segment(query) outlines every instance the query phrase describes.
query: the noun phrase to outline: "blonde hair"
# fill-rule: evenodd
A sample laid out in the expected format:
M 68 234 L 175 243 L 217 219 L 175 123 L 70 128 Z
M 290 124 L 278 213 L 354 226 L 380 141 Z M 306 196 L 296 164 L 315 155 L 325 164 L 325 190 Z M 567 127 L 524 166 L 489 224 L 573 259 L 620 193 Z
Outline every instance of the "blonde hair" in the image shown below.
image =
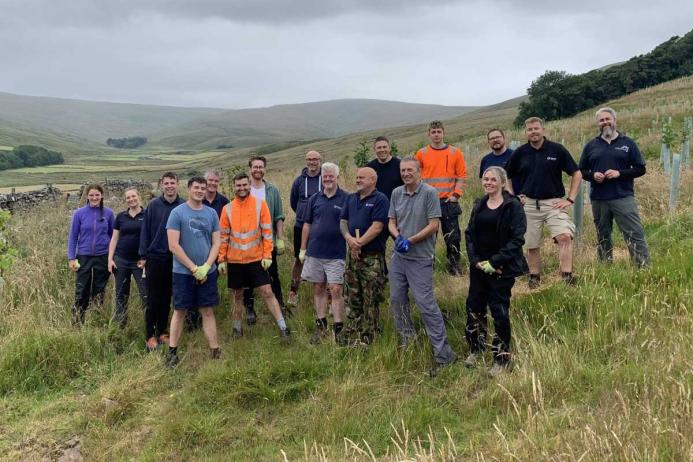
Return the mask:
M 508 180 L 508 178 L 506 170 L 501 167 L 497 166 L 491 166 L 484 171 L 482 177 L 486 175 L 487 172 L 492 171 L 497 177 L 500 181 L 502 187 L 503 187 L 507 184 Z

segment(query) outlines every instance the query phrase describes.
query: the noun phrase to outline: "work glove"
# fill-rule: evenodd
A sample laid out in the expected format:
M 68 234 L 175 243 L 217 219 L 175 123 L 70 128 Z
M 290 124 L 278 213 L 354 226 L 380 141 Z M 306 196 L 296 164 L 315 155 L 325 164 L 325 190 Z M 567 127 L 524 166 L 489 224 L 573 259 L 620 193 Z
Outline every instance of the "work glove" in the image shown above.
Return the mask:
M 306 257 L 306 250 L 302 250 L 304 249 L 300 250 L 298 259 L 302 265 L 305 261 Z
M 285 244 L 283 239 L 276 239 L 275 242 L 275 247 L 277 255 L 281 255 L 284 254 L 285 250 Z
M 225 262 L 221 262 L 223 263 L 218 263 L 217 267 L 220 274 L 225 275 L 227 271 L 227 263 Z
M 402 237 L 402 235 L 398 235 L 395 241 L 395 250 L 400 253 L 407 253 L 410 247 L 410 242 L 409 240 Z
M 210 265 L 206 263 L 202 265 L 197 267 L 196 271 L 194 273 L 194 277 L 199 281 L 201 281 L 205 279 L 210 269 Z
M 485 261 L 481 263 L 481 270 L 487 274 L 491 275 L 495 273 L 496 271 L 494 267 L 487 261 Z
M 272 263 L 272 259 L 262 259 L 261 261 L 261 265 L 264 270 L 267 271 L 270 267 Z

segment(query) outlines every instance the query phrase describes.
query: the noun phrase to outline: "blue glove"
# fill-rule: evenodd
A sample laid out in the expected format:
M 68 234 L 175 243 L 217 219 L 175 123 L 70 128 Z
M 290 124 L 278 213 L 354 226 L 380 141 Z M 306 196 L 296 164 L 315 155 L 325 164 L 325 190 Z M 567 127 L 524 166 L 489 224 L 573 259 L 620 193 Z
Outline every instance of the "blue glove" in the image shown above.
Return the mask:
M 407 253 L 410 247 L 410 243 L 409 240 L 402 237 L 402 235 L 398 235 L 395 241 L 395 250 L 400 253 Z

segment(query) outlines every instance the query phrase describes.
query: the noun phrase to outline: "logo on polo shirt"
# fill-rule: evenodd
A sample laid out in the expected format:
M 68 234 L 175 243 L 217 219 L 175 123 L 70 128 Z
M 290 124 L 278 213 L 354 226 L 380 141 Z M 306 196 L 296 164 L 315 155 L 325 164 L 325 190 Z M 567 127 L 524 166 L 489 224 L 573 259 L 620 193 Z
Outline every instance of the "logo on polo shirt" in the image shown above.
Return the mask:
M 342 207 L 338 205 L 333 205 L 334 209 L 342 210 Z
M 367 203 L 366 202 L 365 207 L 372 207 L 375 205 L 372 203 Z
M 624 146 L 616 147 L 614 149 L 623 151 L 627 153 L 628 151 L 629 153 L 629 147 L 625 145 Z
M 558 159 L 555 157 L 547 156 L 546 159 L 549 160 L 555 161 Z

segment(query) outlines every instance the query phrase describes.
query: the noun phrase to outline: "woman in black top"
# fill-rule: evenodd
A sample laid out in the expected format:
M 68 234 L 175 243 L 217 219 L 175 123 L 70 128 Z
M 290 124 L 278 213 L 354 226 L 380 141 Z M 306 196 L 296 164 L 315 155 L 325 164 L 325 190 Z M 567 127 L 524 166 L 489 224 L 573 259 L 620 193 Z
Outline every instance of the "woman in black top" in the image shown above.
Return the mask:
M 121 327 L 125 327 L 127 320 L 127 309 L 130 291 L 130 279 L 132 275 L 138 287 L 143 306 L 146 310 L 147 298 L 143 267 L 139 263 L 140 258 L 138 252 L 141 228 L 145 211 L 141 204 L 139 192 L 136 188 L 125 189 L 124 196 L 128 209 L 118 214 L 115 220 L 113 232 L 109 247 L 108 258 L 108 270 L 115 275 L 116 304 L 115 317 Z
M 474 368 L 486 345 L 486 306 L 490 309 L 494 322 L 495 333 L 492 342 L 494 362 L 489 373 L 494 376 L 510 368 L 511 360 L 509 349 L 511 338 L 509 311 L 511 292 L 516 277 L 526 273 L 528 269 L 522 250 L 526 228 L 526 220 L 523 208 L 518 198 L 504 190 L 508 181 L 506 171 L 500 167 L 495 166 L 486 169 L 482 176 L 482 185 L 486 194 L 475 202 L 465 234 L 467 251 L 470 264 L 470 284 L 466 307 L 467 313 L 466 336 L 471 351 L 465 362 L 465 366 Z

